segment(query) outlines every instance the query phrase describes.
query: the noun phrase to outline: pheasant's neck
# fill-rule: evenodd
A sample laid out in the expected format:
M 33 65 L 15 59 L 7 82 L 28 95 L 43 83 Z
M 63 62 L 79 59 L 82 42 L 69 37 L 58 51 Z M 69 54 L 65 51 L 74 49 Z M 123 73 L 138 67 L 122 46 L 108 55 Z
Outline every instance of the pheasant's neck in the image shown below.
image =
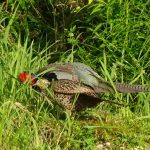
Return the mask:
M 37 79 L 35 74 L 31 74 L 31 85 L 34 86 L 38 79 Z

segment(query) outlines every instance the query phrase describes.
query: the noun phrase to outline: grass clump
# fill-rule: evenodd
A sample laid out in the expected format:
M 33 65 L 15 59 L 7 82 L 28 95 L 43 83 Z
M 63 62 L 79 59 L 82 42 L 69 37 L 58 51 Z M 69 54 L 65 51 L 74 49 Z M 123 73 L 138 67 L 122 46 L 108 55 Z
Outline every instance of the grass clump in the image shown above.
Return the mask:
M 149 138 L 150 128 L 150 93 L 128 94 L 105 94 L 104 97 L 111 100 L 115 100 L 128 105 L 127 107 L 122 107 L 105 103 L 101 103 L 98 107 L 78 113 L 76 117 L 67 115 L 67 118 L 59 117 L 61 113 L 57 111 L 57 107 L 48 106 L 46 102 L 32 90 L 32 88 L 24 84 L 20 84 L 18 80 L 18 74 L 23 71 L 27 70 L 33 73 L 50 62 L 60 61 L 65 62 L 79 61 L 88 64 L 98 72 L 105 79 L 112 82 L 126 82 L 134 84 L 141 84 L 149 85 L 150 73 L 150 29 L 150 23 L 149 2 L 131 0 L 123 2 L 114 0 L 106 2 L 104 1 L 92 1 L 92 3 L 76 3 L 75 7 L 71 7 L 72 3 L 60 1 L 20 1 L 10 1 L 0 2 L 0 96 L 0 148 L 3 149 L 91 149 L 97 149 L 103 144 L 109 142 L 112 149 L 118 149 L 123 146 L 124 149 L 139 148 L 148 149 L 150 146 Z

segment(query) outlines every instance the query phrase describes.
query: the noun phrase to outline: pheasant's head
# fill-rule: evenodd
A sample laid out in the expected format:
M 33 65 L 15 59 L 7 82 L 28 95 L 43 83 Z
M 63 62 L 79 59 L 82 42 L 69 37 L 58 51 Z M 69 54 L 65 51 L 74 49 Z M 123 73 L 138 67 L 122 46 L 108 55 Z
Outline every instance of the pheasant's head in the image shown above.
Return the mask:
M 36 80 L 35 76 L 36 75 L 32 74 L 29 73 L 25 71 L 19 75 L 19 80 L 24 83 L 28 83 L 33 86 L 35 84 Z
M 19 75 L 19 80 L 24 83 L 29 83 L 32 87 L 36 88 L 34 87 L 39 87 L 41 89 L 46 89 L 50 84 L 50 83 L 47 79 L 43 78 L 38 78 L 40 79 L 36 78 L 37 77 L 33 74 L 31 74 L 25 71 Z

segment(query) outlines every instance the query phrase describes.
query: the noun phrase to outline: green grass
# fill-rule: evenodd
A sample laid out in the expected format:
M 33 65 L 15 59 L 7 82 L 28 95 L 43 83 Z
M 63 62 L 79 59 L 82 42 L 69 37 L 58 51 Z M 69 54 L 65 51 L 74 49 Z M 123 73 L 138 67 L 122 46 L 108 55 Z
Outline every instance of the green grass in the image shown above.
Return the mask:
M 76 12 L 72 9 L 72 13 L 66 14 L 65 8 L 61 10 L 56 16 L 52 13 L 55 9 L 52 7 L 54 2 L 48 1 L 45 5 L 29 1 L 23 2 L 19 0 L 19 3 L 10 2 L 6 5 L 0 3 L 0 73 L 0 149 L 37 149 L 41 150 L 50 149 L 75 149 L 92 150 L 102 143 L 110 142 L 112 149 L 118 149 L 122 146 L 126 149 L 130 149 L 139 147 L 148 150 L 150 146 L 150 93 L 128 94 L 106 94 L 102 97 L 129 105 L 126 107 L 122 107 L 106 103 L 102 103 L 95 108 L 87 110 L 71 116 L 67 114 L 65 118 L 57 106 L 49 106 L 32 88 L 25 84 L 21 84 L 18 80 L 18 74 L 25 70 L 32 72 L 36 71 L 50 62 L 60 61 L 65 62 L 79 61 L 88 64 L 104 78 L 111 82 L 126 82 L 134 84 L 138 84 L 149 85 L 150 73 L 150 14 L 149 10 L 150 6 L 150 2 L 130 0 L 125 2 L 113 0 L 109 2 L 101 2 L 85 6 Z M 67 25 L 67 15 L 71 15 L 72 18 Z M 60 26 L 62 22 L 66 22 L 67 26 Z M 62 13 L 64 17 L 61 21 Z

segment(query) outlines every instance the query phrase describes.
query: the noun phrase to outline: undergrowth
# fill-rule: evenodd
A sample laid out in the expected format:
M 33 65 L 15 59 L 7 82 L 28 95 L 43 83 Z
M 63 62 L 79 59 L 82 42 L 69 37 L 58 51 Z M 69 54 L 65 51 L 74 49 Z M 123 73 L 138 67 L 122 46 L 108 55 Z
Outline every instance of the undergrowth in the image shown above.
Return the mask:
M 119 106 L 103 102 L 95 108 L 74 114 L 71 116 L 68 114 L 64 115 L 59 112 L 57 106 L 48 105 L 45 100 L 30 87 L 28 85 L 22 84 L 18 81 L 18 74 L 25 70 L 33 73 L 49 63 L 57 61 L 62 62 L 71 62 L 75 61 L 82 62 L 90 66 L 104 78 L 111 82 L 125 82 L 135 84 L 149 85 L 150 73 L 150 1 L 138 1 L 134 0 L 122 1 L 113 0 L 109 1 L 92 1 L 79 3 L 74 1 L 38 1 L 30 0 L 8 1 L 0 2 L 0 99 L 0 149 L 68 149 L 73 150 L 83 149 L 87 150 L 100 149 L 101 144 L 109 142 L 113 150 L 122 148 L 127 149 L 137 148 L 142 149 L 149 149 L 150 145 L 150 93 L 128 94 L 104 94 L 103 97 L 124 104 L 124 106 Z

